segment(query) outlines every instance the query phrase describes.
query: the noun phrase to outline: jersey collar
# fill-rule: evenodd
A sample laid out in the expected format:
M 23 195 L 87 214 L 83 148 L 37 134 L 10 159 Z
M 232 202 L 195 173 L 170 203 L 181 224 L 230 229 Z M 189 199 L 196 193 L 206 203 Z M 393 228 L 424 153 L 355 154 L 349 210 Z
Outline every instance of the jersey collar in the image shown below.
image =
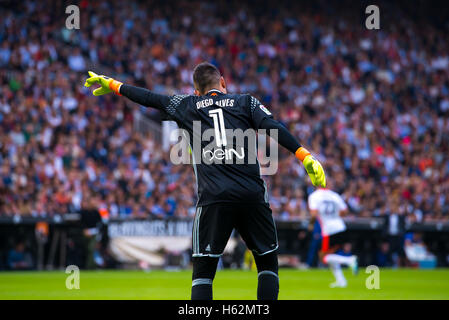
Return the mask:
M 224 94 L 224 93 L 217 89 L 211 89 L 213 90 L 209 90 L 206 94 L 207 96 L 219 94 Z

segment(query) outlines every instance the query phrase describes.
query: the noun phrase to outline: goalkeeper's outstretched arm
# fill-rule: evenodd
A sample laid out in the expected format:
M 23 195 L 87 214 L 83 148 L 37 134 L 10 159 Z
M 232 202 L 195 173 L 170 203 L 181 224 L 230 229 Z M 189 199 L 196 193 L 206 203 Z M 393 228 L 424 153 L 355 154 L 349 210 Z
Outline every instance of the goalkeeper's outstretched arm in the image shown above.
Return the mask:
M 272 118 L 266 118 L 263 119 L 259 126 L 259 129 L 266 129 L 268 135 L 270 129 L 278 129 L 278 143 L 282 146 L 287 149 L 294 154 L 303 163 L 306 170 L 311 180 L 313 185 L 319 187 L 326 187 L 326 180 L 324 171 L 319 161 L 314 158 L 308 150 L 301 146 L 295 137 L 280 123 Z
M 94 84 L 100 84 L 100 87 L 94 90 L 93 95 L 98 96 L 113 92 L 119 95 L 122 95 L 141 105 L 158 109 L 165 110 L 168 106 L 171 98 L 168 96 L 155 93 L 147 89 L 125 84 L 112 78 L 97 74 L 89 70 L 90 77 L 85 81 L 85 86 L 89 87 Z
M 169 104 L 170 99 L 169 96 L 158 94 L 144 88 L 132 86 L 133 85 L 122 84 L 119 89 L 119 93 L 124 96 L 137 103 L 141 105 L 158 109 L 165 110 Z

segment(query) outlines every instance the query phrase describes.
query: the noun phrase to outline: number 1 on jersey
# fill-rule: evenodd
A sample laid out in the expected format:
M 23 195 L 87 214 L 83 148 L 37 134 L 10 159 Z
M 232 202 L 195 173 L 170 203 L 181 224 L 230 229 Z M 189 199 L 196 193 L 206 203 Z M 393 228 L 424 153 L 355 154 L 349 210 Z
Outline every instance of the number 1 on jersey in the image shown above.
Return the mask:
M 224 120 L 223 111 L 222 109 L 214 109 L 209 111 L 209 116 L 213 118 L 216 142 L 218 147 L 226 146 L 227 145 L 226 132 L 224 124 Z

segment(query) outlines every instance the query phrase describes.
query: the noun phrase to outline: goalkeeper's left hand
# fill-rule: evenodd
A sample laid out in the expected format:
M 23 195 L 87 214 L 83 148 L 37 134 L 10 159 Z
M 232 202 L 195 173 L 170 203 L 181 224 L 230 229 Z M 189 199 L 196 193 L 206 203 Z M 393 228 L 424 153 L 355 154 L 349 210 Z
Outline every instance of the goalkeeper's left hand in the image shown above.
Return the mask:
M 90 76 L 86 81 L 84 85 L 85 87 L 89 87 L 94 84 L 100 84 L 101 86 L 93 91 L 93 96 L 98 96 L 114 92 L 119 95 L 120 95 L 119 91 L 120 85 L 121 87 L 122 83 L 112 78 L 103 75 L 99 75 L 95 73 L 92 71 L 88 71 L 89 76 Z
M 305 168 L 311 180 L 313 185 L 317 187 L 326 187 L 326 180 L 324 170 L 322 166 L 319 161 L 314 158 L 306 148 L 299 147 L 295 154 L 298 159 L 302 161 Z

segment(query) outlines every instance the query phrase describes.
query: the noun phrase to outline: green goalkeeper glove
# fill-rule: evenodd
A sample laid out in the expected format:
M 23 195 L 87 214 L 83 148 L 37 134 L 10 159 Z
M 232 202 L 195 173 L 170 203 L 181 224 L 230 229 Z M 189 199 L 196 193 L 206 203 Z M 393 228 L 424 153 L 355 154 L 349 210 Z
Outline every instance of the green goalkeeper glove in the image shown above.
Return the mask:
M 89 87 L 94 84 L 100 84 L 100 87 L 94 90 L 93 93 L 94 96 L 98 96 L 114 92 L 119 95 L 120 95 L 119 90 L 122 83 L 109 77 L 102 75 L 98 75 L 91 71 L 87 71 L 90 76 L 86 81 L 84 85 L 85 87 Z
M 326 180 L 324 170 L 322 166 L 319 161 L 314 158 L 306 148 L 299 147 L 295 154 L 298 159 L 301 160 L 311 180 L 313 185 L 317 187 L 321 187 L 326 188 Z

